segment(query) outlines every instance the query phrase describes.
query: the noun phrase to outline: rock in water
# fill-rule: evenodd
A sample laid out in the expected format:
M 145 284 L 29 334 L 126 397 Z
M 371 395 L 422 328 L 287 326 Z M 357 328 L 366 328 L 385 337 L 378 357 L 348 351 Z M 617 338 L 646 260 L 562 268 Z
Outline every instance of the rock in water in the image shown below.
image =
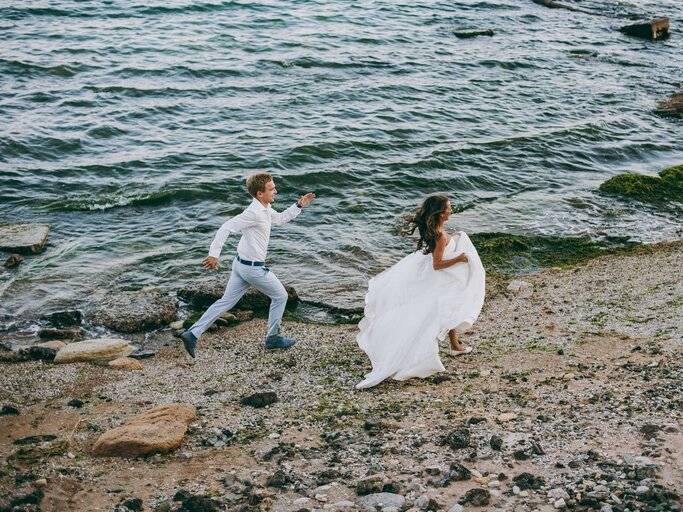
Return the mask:
M 661 18 L 622 27 L 619 29 L 621 32 L 631 36 L 652 40 L 659 40 L 667 38 L 670 34 L 670 29 L 669 18 Z
M 454 35 L 459 38 L 463 39 L 467 39 L 476 37 L 481 36 L 488 36 L 490 37 L 494 35 L 494 30 L 488 29 L 486 30 L 464 31 L 454 31 Z
M 60 311 L 51 313 L 42 317 L 42 319 L 50 323 L 54 327 L 61 328 L 79 326 L 82 321 L 82 313 L 77 310 L 73 310 L 69 311 Z
M 275 392 L 258 392 L 244 398 L 240 401 L 244 405 L 251 406 L 257 408 L 262 408 L 272 404 L 278 401 L 277 396 Z
M 0 226 L 0 250 L 10 252 L 16 252 L 26 254 L 33 253 L 37 254 L 43 251 L 49 235 L 50 229 L 50 225 L 28 224 L 16 224 L 12 225 L 4 225 Z
M 128 341 L 120 339 L 104 338 L 102 339 L 93 339 L 72 343 L 58 351 L 54 359 L 55 363 L 87 362 L 91 361 L 98 362 L 106 362 L 123 357 L 127 356 L 133 351 Z
M 683 117 L 683 89 L 673 94 L 665 100 L 658 102 L 657 107 L 657 113 L 665 116 L 676 117 Z
M 23 257 L 17 254 L 13 254 L 5 261 L 4 266 L 6 268 L 13 268 L 17 266 L 22 262 L 23 262 Z
M 112 295 L 101 302 L 93 317 L 94 322 L 120 332 L 137 332 L 166 326 L 177 317 L 178 305 L 178 299 L 150 289 L 136 292 L 124 292 Z
M 165 453 L 180 446 L 190 423 L 196 419 L 196 411 L 193 405 L 185 403 L 177 403 L 160 405 L 130 419 L 122 426 L 108 431 L 98 439 L 93 448 L 93 456 L 127 457 L 131 458 L 156 453 Z

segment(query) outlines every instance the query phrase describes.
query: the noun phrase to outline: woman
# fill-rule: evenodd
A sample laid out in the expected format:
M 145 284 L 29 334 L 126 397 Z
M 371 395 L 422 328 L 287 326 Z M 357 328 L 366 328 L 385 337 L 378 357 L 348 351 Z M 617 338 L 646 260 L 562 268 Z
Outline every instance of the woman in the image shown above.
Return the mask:
M 443 229 L 451 214 L 451 203 L 445 195 L 434 195 L 426 198 L 414 216 L 407 217 L 402 235 L 406 236 L 418 230 L 417 250 L 371 280 L 366 298 L 365 316 L 359 325 L 358 345 L 369 355 L 373 369 L 356 388 L 373 387 L 389 377 L 400 381 L 415 377 L 424 378 L 445 369 L 440 361 L 438 342 L 449 336 L 451 356 L 469 353 L 472 349 L 459 343 L 457 334 L 471 327 L 481 311 L 484 299 L 485 272 L 477 253 L 466 234 L 460 231 L 451 237 Z

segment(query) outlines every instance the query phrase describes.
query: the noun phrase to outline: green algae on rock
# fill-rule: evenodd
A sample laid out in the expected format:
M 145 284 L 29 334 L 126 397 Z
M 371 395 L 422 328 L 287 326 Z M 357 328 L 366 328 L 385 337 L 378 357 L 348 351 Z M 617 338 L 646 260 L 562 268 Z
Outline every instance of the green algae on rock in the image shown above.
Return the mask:
M 663 170 L 659 173 L 659 177 L 655 176 L 632 174 L 618 174 L 600 185 L 599 189 L 603 194 L 621 196 L 653 204 L 662 204 L 672 201 L 683 202 L 683 164 Z
M 626 237 L 612 237 L 602 240 L 595 240 L 588 236 L 573 237 L 516 235 L 503 233 L 492 232 L 488 233 L 477 233 L 470 236 L 487 270 L 505 274 L 512 274 L 530 272 L 545 267 L 558 266 L 562 267 L 574 265 L 603 255 L 629 251 L 640 245 Z

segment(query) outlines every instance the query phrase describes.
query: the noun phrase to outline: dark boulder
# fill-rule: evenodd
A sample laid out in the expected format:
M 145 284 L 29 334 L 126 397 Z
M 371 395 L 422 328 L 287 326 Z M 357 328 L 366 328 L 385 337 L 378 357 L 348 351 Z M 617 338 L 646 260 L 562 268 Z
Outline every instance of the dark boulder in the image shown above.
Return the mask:
M 481 36 L 488 36 L 490 37 L 494 35 L 494 30 L 488 29 L 486 30 L 460 31 L 455 31 L 453 32 L 456 37 L 462 39 L 466 39 L 473 38 Z
M 277 396 L 275 392 L 258 392 L 251 395 L 245 397 L 241 400 L 241 404 L 257 408 L 262 408 L 277 402 L 278 400 Z
M 54 361 L 57 351 L 51 348 L 38 346 L 34 346 L 26 348 L 19 350 L 19 355 L 31 360 L 35 360 Z
M 667 38 L 670 34 L 670 29 L 669 18 L 662 18 L 624 26 L 619 29 L 623 34 L 650 40 L 659 40 Z
M 24 259 L 23 257 L 17 254 L 12 254 L 5 262 L 3 266 L 6 268 L 13 268 L 19 265 Z
M 481 488 L 474 488 L 467 491 L 465 495 L 459 502 L 461 505 L 468 504 L 475 506 L 485 506 L 489 504 L 490 498 L 490 494 L 488 490 Z
M 42 317 L 42 320 L 46 321 L 52 326 L 58 328 L 72 327 L 81 325 L 82 319 L 82 313 L 77 310 L 72 310 L 70 311 L 59 311 L 48 314 Z

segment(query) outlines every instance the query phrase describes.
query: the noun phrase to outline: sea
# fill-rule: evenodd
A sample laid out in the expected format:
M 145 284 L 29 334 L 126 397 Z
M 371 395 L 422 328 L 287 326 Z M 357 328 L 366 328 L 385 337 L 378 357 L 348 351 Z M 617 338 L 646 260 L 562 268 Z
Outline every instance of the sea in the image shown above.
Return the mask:
M 279 192 L 273 207 L 282 211 L 308 191 L 318 196 L 293 222 L 273 228 L 268 258 L 270 268 L 305 299 L 348 308 L 360 305 L 369 279 L 414 249 L 414 240 L 399 237 L 395 227 L 431 193 L 446 193 L 456 208 L 447 228 L 473 233 L 631 238 L 645 244 L 683 236 L 682 220 L 674 211 L 600 195 L 598 185 L 618 173 L 651 174 L 683 162 L 683 120 L 659 116 L 656 103 L 676 92 L 683 82 L 683 10 L 680 0 L 559 0 L 593 14 L 545 7 L 530 0 L 325 0 L 0 1 L 0 224 L 41 223 L 52 225 L 47 250 L 0 274 L 0 319 L 8 327 L 56 310 L 89 308 L 105 295 L 152 286 L 170 292 L 211 275 L 200 265 L 219 226 L 250 204 L 244 180 L 254 172 L 272 172 Z M 668 39 L 654 42 L 627 36 L 617 29 L 635 21 L 669 16 L 672 32 Z M 239 236 L 231 235 L 224 246 L 219 274 L 227 279 Z M 459 39 L 457 31 L 491 30 L 494 34 Z

